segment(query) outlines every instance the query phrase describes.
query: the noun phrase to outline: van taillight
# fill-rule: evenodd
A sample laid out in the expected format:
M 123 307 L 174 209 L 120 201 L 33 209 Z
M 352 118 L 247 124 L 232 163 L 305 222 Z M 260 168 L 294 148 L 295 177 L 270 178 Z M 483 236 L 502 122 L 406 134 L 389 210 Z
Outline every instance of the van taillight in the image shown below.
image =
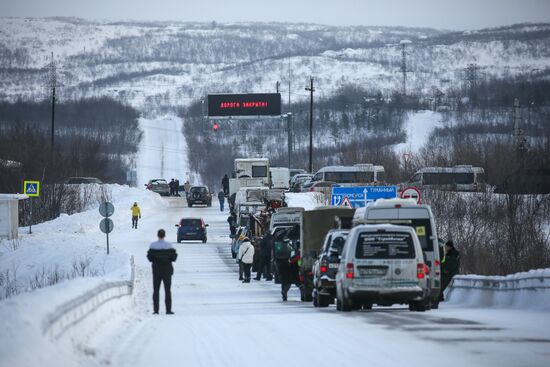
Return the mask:
M 353 279 L 354 275 L 354 268 L 353 263 L 347 263 L 346 266 L 346 278 L 351 279 Z
M 401 204 L 397 204 L 393 207 L 396 208 L 398 209 L 401 208 Z
M 327 265 L 325 261 L 323 261 L 320 266 L 320 272 L 322 273 L 326 273 L 328 269 Z
M 417 278 L 420 279 L 424 279 L 427 274 L 429 274 L 429 267 L 426 265 L 422 263 L 418 263 L 417 266 Z

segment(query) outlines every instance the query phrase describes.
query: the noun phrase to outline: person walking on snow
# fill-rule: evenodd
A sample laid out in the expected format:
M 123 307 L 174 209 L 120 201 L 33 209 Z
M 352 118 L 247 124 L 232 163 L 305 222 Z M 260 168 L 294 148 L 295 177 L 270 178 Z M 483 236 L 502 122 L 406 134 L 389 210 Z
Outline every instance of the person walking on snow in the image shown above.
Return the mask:
M 229 193 L 229 179 L 227 174 L 226 173 L 222 179 L 222 187 L 225 195 L 228 195 Z
M 272 281 L 271 265 L 271 257 L 273 245 L 273 238 L 272 234 L 268 231 L 264 236 L 261 241 L 260 248 L 260 254 L 259 265 L 257 273 L 255 280 L 261 280 L 262 273 L 267 281 Z
M 132 218 L 132 228 L 133 228 L 137 229 L 138 221 L 141 217 L 141 214 L 140 209 L 136 201 L 131 208 Z
M 176 179 L 174 183 L 174 187 L 175 193 L 174 195 L 178 197 L 180 196 L 179 191 L 179 189 L 180 183 L 178 179 Z
M 187 193 L 185 194 L 189 193 L 190 187 L 191 189 L 191 185 L 188 179 L 184 184 L 184 191 Z
M 220 211 L 223 212 L 224 210 L 225 195 L 223 190 L 221 190 L 218 192 L 218 196 L 220 207 Z
M 243 267 L 244 277 L 243 283 L 250 283 L 251 273 L 251 267 L 253 262 L 254 254 L 254 247 L 248 238 L 245 238 L 239 248 L 238 257 Z
M 177 253 L 170 242 L 165 241 L 165 232 L 163 229 L 159 229 L 157 233 L 158 241 L 151 243 L 147 256 L 148 260 L 152 263 L 153 281 L 153 302 L 154 314 L 159 314 L 159 295 L 161 282 L 164 286 L 166 315 L 174 314 L 172 310 L 171 285 L 171 281 L 173 273 L 173 269 L 172 262 L 175 262 L 177 258 Z
M 169 181 L 170 196 L 174 196 L 175 192 L 175 180 L 172 178 L 170 182 Z

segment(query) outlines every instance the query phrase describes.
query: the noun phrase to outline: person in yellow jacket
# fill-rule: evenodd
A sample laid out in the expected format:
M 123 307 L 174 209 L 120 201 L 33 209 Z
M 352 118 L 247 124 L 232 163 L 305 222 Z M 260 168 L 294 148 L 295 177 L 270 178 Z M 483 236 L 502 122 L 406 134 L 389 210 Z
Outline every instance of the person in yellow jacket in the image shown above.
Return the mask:
M 137 229 L 138 219 L 139 219 L 141 218 L 141 214 L 140 209 L 136 201 L 131 208 L 132 216 L 132 228 L 133 228 Z

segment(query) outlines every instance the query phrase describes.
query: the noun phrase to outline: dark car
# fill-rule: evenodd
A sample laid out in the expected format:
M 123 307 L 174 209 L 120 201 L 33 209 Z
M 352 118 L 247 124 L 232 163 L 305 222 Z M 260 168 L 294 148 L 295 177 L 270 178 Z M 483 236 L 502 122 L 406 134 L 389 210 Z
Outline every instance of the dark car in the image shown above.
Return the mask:
M 209 224 L 206 224 L 202 218 L 182 218 L 179 224 L 175 225 L 178 227 L 177 234 L 177 242 L 180 243 L 186 240 L 199 240 L 206 244 L 207 240 L 207 232 L 206 228 Z
M 313 305 L 316 307 L 326 307 L 334 302 L 336 294 L 336 283 L 335 279 L 340 260 L 340 256 L 349 232 L 349 230 L 332 230 L 327 233 L 321 253 L 313 266 L 313 283 L 314 287 L 313 294 Z
M 192 186 L 187 194 L 187 201 L 189 208 L 196 204 L 207 205 L 209 208 L 212 204 L 212 195 L 209 191 L 208 187 L 204 186 Z

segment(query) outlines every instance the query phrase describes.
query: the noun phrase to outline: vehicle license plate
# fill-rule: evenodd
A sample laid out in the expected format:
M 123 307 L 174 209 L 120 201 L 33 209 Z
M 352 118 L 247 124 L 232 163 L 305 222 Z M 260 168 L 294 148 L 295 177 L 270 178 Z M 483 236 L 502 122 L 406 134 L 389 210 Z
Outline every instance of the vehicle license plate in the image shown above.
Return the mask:
M 329 267 L 328 265 L 329 268 L 333 268 L 337 269 L 339 265 L 338 263 L 329 263 Z
M 359 268 L 359 271 L 361 275 L 365 275 L 366 276 L 371 275 L 378 276 L 382 276 L 386 274 L 387 270 L 386 268 Z

